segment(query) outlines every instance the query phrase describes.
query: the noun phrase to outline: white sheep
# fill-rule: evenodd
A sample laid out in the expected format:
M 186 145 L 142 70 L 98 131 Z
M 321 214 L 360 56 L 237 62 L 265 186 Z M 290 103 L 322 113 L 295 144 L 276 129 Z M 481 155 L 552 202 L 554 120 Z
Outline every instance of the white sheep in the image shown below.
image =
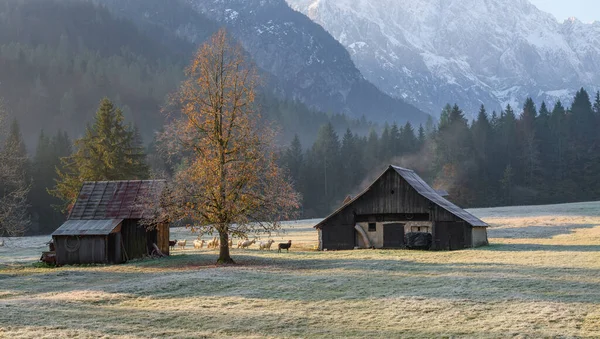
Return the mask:
M 271 246 L 275 241 L 272 239 L 270 239 L 266 242 L 262 242 L 262 240 L 259 244 L 259 249 L 262 250 L 271 250 Z
M 206 240 L 194 240 L 194 248 L 197 249 L 202 249 L 204 247 L 205 241 Z
M 219 239 L 216 237 L 215 237 L 210 241 L 208 242 L 207 247 L 208 248 L 215 248 L 219 247 L 219 243 L 220 243 Z
M 247 248 L 253 244 L 255 244 L 256 240 L 254 239 L 252 240 L 248 240 L 241 242 L 242 243 L 238 246 L 241 247 L 243 249 Z
M 177 242 L 177 246 L 182 247 L 180 248 L 185 249 L 186 244 L 187 240 L 187 239 L 183 240 L 178 240 Z

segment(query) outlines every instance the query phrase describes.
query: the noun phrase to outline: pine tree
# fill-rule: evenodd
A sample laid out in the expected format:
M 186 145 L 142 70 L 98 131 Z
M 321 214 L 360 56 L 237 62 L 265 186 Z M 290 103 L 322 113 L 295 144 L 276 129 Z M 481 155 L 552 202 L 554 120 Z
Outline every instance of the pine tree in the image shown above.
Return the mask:
M 509 206 L 513 204 L 513 182 L 514 172 L 512 167 L 509 163 L 504 170 L 501 182 L 504 194 L 504 201 L 505 205 Z
M 28 211 L 29 206 L 28 197 L 30 188 L 29 165 L 25 145 L 22 138 L 18 122 L 14 120 L 9 129 L 6 129 L 6 125 L 7 113 L 4 108 L 2 100 L 0 100 L 0 141 L 3 141 L 0 147 L 0 237 L 9 236 L 16 236 L 23 235 L 27 230 L 30 224 L 30 217 Z
M 594 113 L 595 113 L 597 118 L 600 119 L 600 91 L 597 91 L 595 98 L 594 105 Z
M 359 147 L 358 138 L 352 133 L 350 129 L 347 129 L 343 137 L 340 154 L 342 173 L 341 182 L 342 180 L 342 194 L 346 195 L 352 193 L 357 185 L 360 184 L 365 171 L 361 160 L 361 151 Z
M 502 145 L 502 152 L 499 156 L 503 158 L 505 163 L 502 169 L 508 165 L 514 166 L 517 162 L 517 137 L 516 124 L 517 122 L 515 114 L 509 103 L 503 112 L 502 110 L 499 120 L 500 130 L 500 141 Z
M 490 158 L 492 154 L 492 142 L 493 134 L 492 127 L 488 118 L 485 107 L 482 105 L 478 114 L 478 116 L 471 127 L 473 144 L 473 148 L 475 151 L 475 160 L 477 163 L 477 175 L 474 179 L 477 184 L 478 200 L 482 206 L 486 206 L 492 203 L 491 199 L 493 198 L 494 187 L 491 183 L 490 177 L 491 175 L 491 167 Z
M 536 128 L 537 111 L 536 106 L 532 99 L 528 98 L 523 107 L 523 111 L 517 123 L 518 133 L 518 162 L 514 163 L 515 172 L 521 174 L 515 178 L 525 189 L 519 196 L 517 203 L 524 204 L 529 204 L 535 202 L 541 182 L 541 169 L 539 149 L 539 142 L 536 133 Z
M 288 169 L 290 176 L 293 181 L 297 191 L 302 192 L 302 185 L 301 176 L 303 167 L 304 159 L 303 151 L 300 140 L 296 133 L 293 140 L 290 145 L 286 150 L 282 159 L 284 166 Z
M 364 150 L 363 159 L 363 167 L 368 169 L 373 167 L 379 165 L 376 155 L 378 152 L 380 146 L 379 137 L 376 131 L 372 128 L 369 133 Z
M 396 122 L 394 122 L 390 130 L 390 138 L 392 153 L 395 156 L 399 156 L 405 153 L 405 150 L 402 144 L 401 137 L 401 131 L 399 127 Z
M 65 202 L 65 210 L 69 208 L 75 200 L 83 181 L 121 180 L 147 179 L 149 175 L 149 170 L 145 162 L 145 154 L 139 136 L 131 126 L 125 125 L 122 111 L 114 106 L 110 100 L 106 98 L 101 101 L 92 126 L 88 126 L 84 137 L 75 141 L 75 153 L 62 159 L 63 169 L 57 169 L 58 178 L 55 188 L 50 192 Z
M 421 123 L 419 126 L 417 140 L 418 141 L 417 150 L 421 150 L 423 146 L 424 146 L 426 142 L 427 136 L 425 129 Z
M 577 146 L 580 151 L 595 138 L 598 133 L 595 129 L 595 125 L 596 121 L 588 93 L 582 88 L 576 94 L 570 110 L 571 116 L 571 134 L 575 142 L 579 144 Z
M 405 125 L 402 128 L 400 133 L 401 135 L 401 142 L 404 146 L 407 154 L 411 154 L 415 153 L 418 149 L 418 141 L 411 123 L 407 121 Z
M 443 109 L 440 115 L 440 119 L 439 123 L 438 130 L 444 129 L 450 122 L 450 114 L 453 108 L 450 104 L 446 104 L 446 105 Z
M 552 174 L 552 156 L 554 139 L 552 141 L 551 120 L 551 114 L 548 109 L 546 103 L 542 101 L 535 127 L 536 135 L 538 137 L 539 147 L 541 173 L 542 181 L 548 181 Z M 542 196 L 540 202 L 549 202 L 548 198 L 549 192 L 549 187 L 540 187 Z
M 319 129 L 316 140 L 312 148 L 313 163 L 315 172 L 312 175 L 314 187 L 320 195 L 318 199 L 318 207 L 314 208 L 322 215 L 329 213 L 333 203 L 340 199 L 344 199 L 340 195 L 340 188 L 338 180 L 340 170 L 340 145 L 339 138 L 330 122 Z
M 523 111 L 521 115 L 520 120 L 525 129 L 532 131 L 534 127 L 535 120 L 537 116 L 537 111 L 536 106 L 532 98 L 528 97 L 523 107 Z
M 394 155 L 391 136 L 390 127 L 388 123 L 385 123 L 384 128 L 381 135 L 380 141 L 380 145 L 378 155 L 378 163 L 387 163 Z

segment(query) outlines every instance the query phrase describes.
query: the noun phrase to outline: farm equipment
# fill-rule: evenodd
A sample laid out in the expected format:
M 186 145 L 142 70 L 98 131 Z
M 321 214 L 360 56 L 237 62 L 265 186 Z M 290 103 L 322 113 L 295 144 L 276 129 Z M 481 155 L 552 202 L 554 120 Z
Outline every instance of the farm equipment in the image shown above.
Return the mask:
M 49 251 L 46 251 L 42 252 L 42 257 L 41 255 L 40 261 L 50 265 L 56 265 L 56 255 L 54 243 L 52 240 L 47 243 L 49 247 Z

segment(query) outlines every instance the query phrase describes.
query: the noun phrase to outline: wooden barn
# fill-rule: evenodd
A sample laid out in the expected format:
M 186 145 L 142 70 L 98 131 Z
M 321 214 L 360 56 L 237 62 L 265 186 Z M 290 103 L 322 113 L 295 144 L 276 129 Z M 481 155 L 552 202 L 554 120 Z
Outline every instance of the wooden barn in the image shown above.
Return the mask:
M 52 235 L 56 253 L 56 261 L 58 265 L 99 263 L 106 264 L 116 264 L 149 255 L 154 249 L 153 244 L 157 245 L 161 252 L 168 255 L 169 251 L 169 224 L 159 224 L 151 230 L 139 223 L 147 209 L 144 205 L 152 199 L 158 199 L 165 185 L 165 181 L 159 180 L 147 181 L 119 181 L 85 182 L 72 209 L 66 222 L 55 231 Z
M 319 249 L 324 250 L 344 250 L 356 248 L 413 248 L 439 250 L 454 250 L 487 245 L 487 224 L 444 198 L 445 192 L 437 191 L 432 188 L 412 170 L 394 166 L 390 166 L 377 180 L 358 196 L 346 200 L 343 206 L 315 226 L 319 234 Z

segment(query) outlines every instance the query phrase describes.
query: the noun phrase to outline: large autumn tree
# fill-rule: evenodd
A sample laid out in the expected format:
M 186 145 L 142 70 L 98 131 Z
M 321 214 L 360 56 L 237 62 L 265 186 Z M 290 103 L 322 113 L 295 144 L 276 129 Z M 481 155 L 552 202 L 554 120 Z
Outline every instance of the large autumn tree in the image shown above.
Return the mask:
M 183 155 L 183 159 L 167 192 L 163 210 L 171 221 L 186 220 L 201 233 L 219 233 L 220 251 L 218 263 L 233 263 L 228 246 L 229 237 L 234 236 L 242 238 L 253 232 L 277 230 L 280 226 L 279 221 L 290 218 L 299 206 L 299 197 L 283 171 L 277 164 L 274 131 L 262 120 L 255 104 L 255 89 L 258 79 L 254 66 L 247 61 L 239 44 L 232 42 L 224 30 L 220 30 L 205 44 L 199 49 L 186 72 L 187 78 L 173 97 L 173 102 L 177 115 L 161 136 L 171 155 Z
M 58 179 L 55 188 L 49 192 L 65 202 L 64 209 L 68 210 L 73 204 L 84 181 L 140 180 L 149 178 L 149 170 L 145 160 L 145 153 L 138 134 L 133 127 L 125 123 L 123 113 L 120 109 L 115 107 L 109 99 L 103 98 L 96 113 L 94 124 L 87 127 L 84 137 L 75 141 L 75 150 L 73 154 L 61 159 L 62 164 L 61 168 L 57 168 Z

